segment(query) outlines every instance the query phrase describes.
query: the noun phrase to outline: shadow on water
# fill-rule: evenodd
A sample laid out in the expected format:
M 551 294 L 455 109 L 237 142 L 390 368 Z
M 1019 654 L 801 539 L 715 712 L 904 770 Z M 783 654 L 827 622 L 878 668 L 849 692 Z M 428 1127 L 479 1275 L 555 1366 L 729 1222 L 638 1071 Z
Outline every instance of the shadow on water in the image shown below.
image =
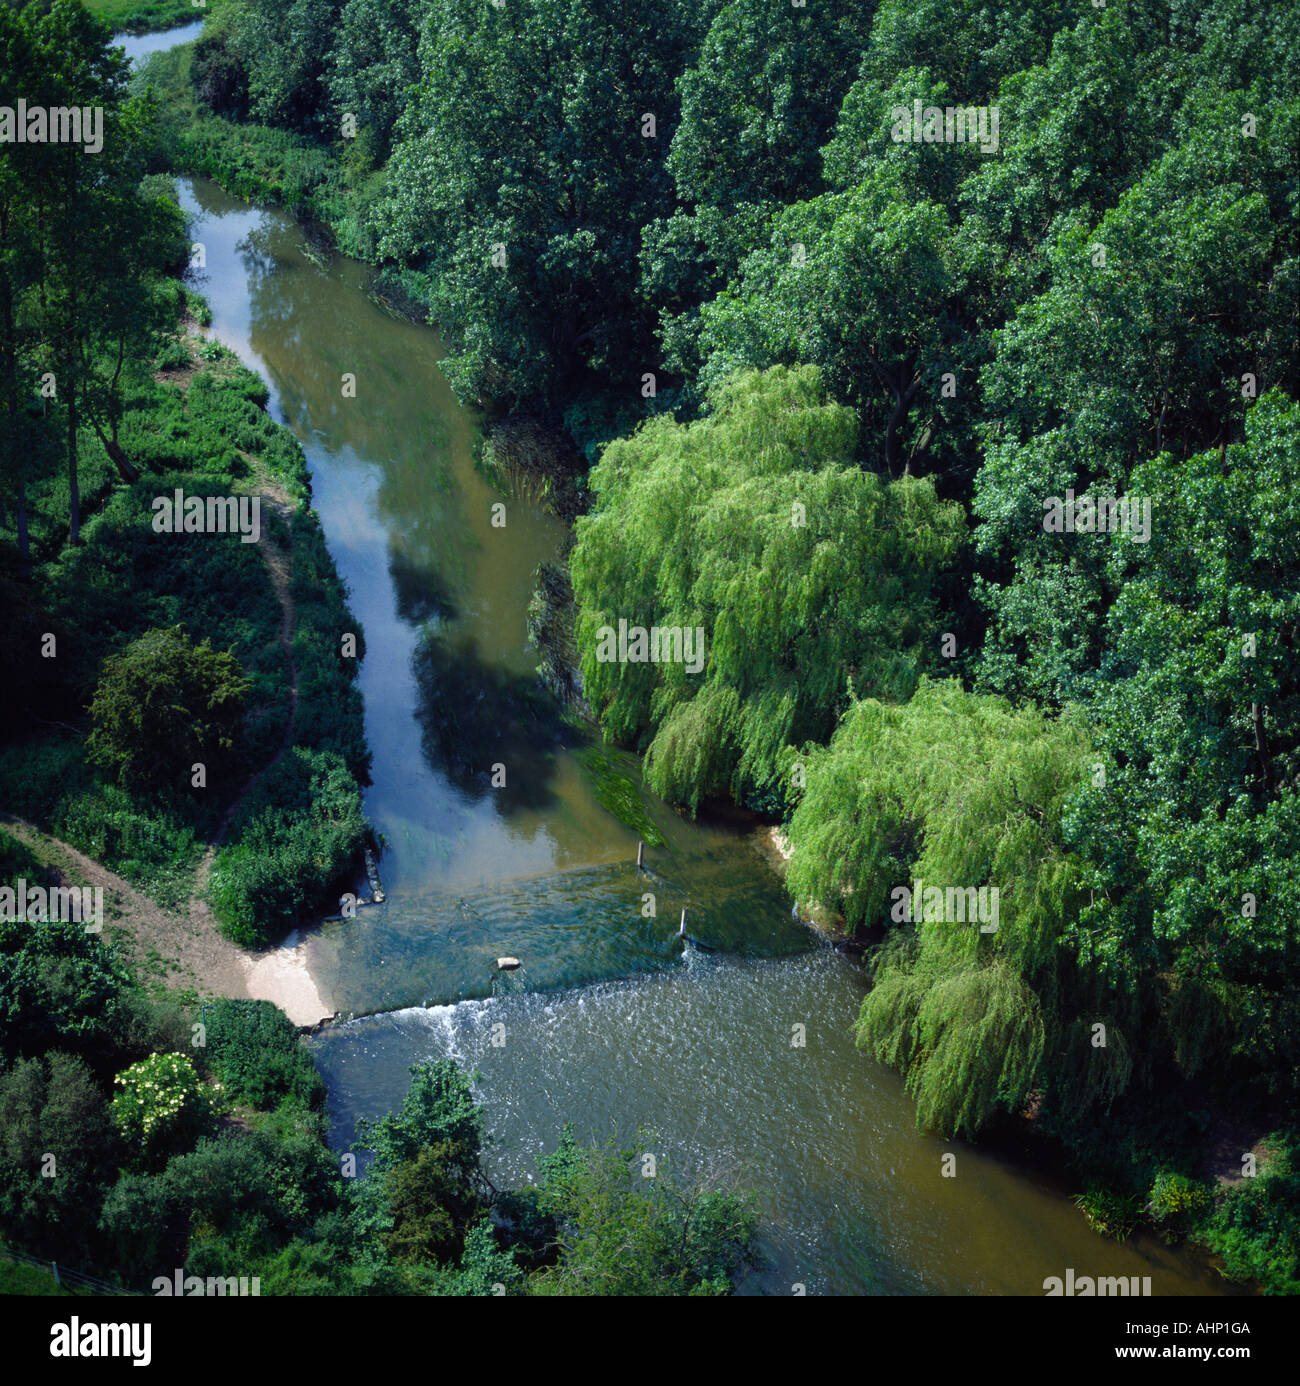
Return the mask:
M 504 1182 L 524 1179 L 570 1118 L 585 1138 L 644 1127 L 660 1132 L 671 1168 L 728 1170 L 761 1195 L 770 1264 L 762 1287 L 787 1296 L 796 1282 L 815 1292 L 1040 1293 L 1045 1274 L 1152 1274 L 1156 1294 L 1221 1289 L 1160 1245 L 1102 1243 L 1067 1200 L 967 1146 L 958 1146 L 960 1178 L 941 1177 L 942 1142 L 919 1135 L 903 1084 L 855 1051 L 851 1030 L 866 985 L 861 968 L 811 944 L 781 887 L 735 822 L 689 822 L 643 791 L 633 759 L 608 753 L 663 839 L 636 870 L 637 834 L 609 810 L 536 688 L 525 617 L 537 565 L 562 551 L 563 526 L 523 500 L 510 501 L 506 528 L 491 521 L 499 496 L 476 468 L 474 426 L 438 371 L 438 334 L 386 315 L 367 298 L 368 271 L 340 258 L 319 266 L 304 252 L 302 232 L 284 213 L 258 210 L 201 183 L 182 183 L 182 198 L 206 247 L 213 331 L 271 383 L 271 411 L 293 429 L 308 455 L 315 506 L 367 640 L 360 680 L 374 768 L 366 812 L 390 845 L 381 867 L 388 901 L 316 931 L 306 944 L 312 976 L 337 1010 L 364 1012 L 423 1006 L 321 1032 L 312 1045 L 328 1081 L 336 1141 L 347 1141 L 357 1116 L 375 1117 L 401 1104 L 413 1061 L 446 1054 L 475 1069 Z M 506 954 L 522 960 L 521 976 L 502 982 L 495 960 Z M 717 953 L 707 954 L 675 936 L 683 908 L 691 936 Z M 491 763 L 507 764 L 507 785 L 491 789 Z M 356 375 L 355 396 L 340 392 L 344 373 Z M 806 1027 L 806 1045 L 791 1043 L 794 1025 Z
M 397 616 L 411 625 L 422 626 L 435 622 L 439 627 L 448 625 L 459 619 L 459 612 L 450 590 L 440 574 L 415 561 L 405 550 L 395 548 L 390 552 L 388 570 L 393 587 Z
M 561 707 L 534 675 L 518 675 L 481 659 L 474 636 L 462 631 L 450 636 L 427 631 L 412 657 L 419 697 L 415 712 L 422 731 L 422 747 L 428 763 L 471 800 L 491 796 L 501 815 L 546 808 L 556 799 L 551 785 L 557 753 L 585 743 L 590 739 L 562 717 Z

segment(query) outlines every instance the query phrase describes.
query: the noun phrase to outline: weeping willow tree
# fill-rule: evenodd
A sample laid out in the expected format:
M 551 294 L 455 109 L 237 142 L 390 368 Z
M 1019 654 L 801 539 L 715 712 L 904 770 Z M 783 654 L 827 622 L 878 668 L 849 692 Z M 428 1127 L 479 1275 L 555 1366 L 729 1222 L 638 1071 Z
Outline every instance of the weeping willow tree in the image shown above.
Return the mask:
M 786 772 L 792 786 L 806 785 L 789 825 L 793 853 L 787 882 L 798 897 L 840 909 L 851 923 L 894 925 L 858 1019 L 857 1039 L 875 1058 L 904 1071 L 922 1125 L 950 1133 L 975 1133 L 998 1107 L 1014 1108 L 1039 1084 L 1070 1091 L 1072 1101 L 1113 1100 L 1132 1073 L 1121 1031 L 1114 1030 L 1101 1057 L 1086 1054 L 1091 1034 L 1078 1032 L 1080 987 L 1061 937 L 1080 907 L 1079 866 L 1060 838 L 1061 808 L 1082 775 L 1090 741 L 1072 720 L 1049 721 L 1037 710 L 966 692 L 956 682 L 923 680 L 905 705 L 866 699 L 852 703 L 829 745 L 786 754 Z M 998 892 L 996 919 L 951 918 L 928 905 L 904 918 L 897 892 L 919 880 L 930 889 Z
M 787 882 L 798 899 L 814 899 L 840 911 L 851 925 L 885 923 L 890 891 L 918 879 L 940 885 L 997 885 L 1000 896 L 999 928 L 993 936 L 999 949 L 1029 967 L 1040 965 L 1054 945 L 1077 888 L 1076 860 L 1061 844 L 1061 806 L 1082 777 L 1090 739 L 1072 719 L 1050 720 L 1032 707 L 1016 708 L 1000 697 L 968 693 L 955 681 L 922 679 L 910 701 L 896 705 L 868 697 L 851 703 L 828 746 L 811 745 L 785 756 L 786 778 L 803 792 L 791 817 L 792 858 Z M 972 937 L 947 933 L 938 937 L 964 957 L 971 957 Z
M 906 479 L 890 484 L 854 464 L 858 426 L 853 411 L 826 401 L 814 367 L 741 373 L 713 391 L 707 416 L 686 426 L 664 415 L 606 448 L 590 479 L 597 506 L 579 522 L 570 568 L 580 612 L 576 627 L 586 695 L 610 737 L 645 751 L 648 782 L 664 797 L 696 807 L 705 794 L 726 793 L 752 803 L 773 803 L 786 746 L 829 737 L 853 687 L 885 698 L 906 698 L 938 644 L 936 577 L 953 560 L 965 532 L 961 507 L 938 499 L 930 481 Z M 686 662 L 602 660 L 601 632 L 618 628 L 621 619 L 630 626 L 703 629 L 707 655 L 694 674 Z
M 1022 1101 L 1038 1074 L 1045 1047 L 1045 1024 L 1038 997 L 1012 967 L 998 959 L 951 969 L 923 952 L 912 965 L 887 967 L 865 1000 L 858 1024 L 859 1043 L 880 1060 L 905 1071 L 907 1088 L 917 1101 L 917 1124 L 951 1134 L 974 1134 L 1000 1102 Z

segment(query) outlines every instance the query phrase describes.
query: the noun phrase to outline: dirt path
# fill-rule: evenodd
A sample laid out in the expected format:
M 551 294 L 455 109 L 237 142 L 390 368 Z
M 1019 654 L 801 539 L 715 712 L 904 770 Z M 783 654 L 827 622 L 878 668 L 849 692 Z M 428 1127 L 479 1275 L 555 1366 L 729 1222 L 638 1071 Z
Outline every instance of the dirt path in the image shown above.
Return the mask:
M 204 896 L 216 855 L 242 805 L 261 779 L 271 771 L 293 745 L 299 704 L 299 674 L 292 646 L 295 612 L 291 588 L 291 555 L 270 540 L 268 531 L 264 528 L 257 543 L 282 612 L 278 641 L 286 655 L 290 673 L 290 708 L 279 747 L 269 762 L 243 785 L 225 812 L 196 872 L 188 913 L 201 933 L 220 938 L 216 921 Z M 296 1025 L 312 1026 L 334 1014 L 323 1000 L 308 966 L 305 944 L 295 930 L 282 946 L 250 953 L 235 949 L 243 975 L 243 994 L 258 999 L 269 999 L 279 1005 Z M 293 509 L 291 500 L 264 486 L 263 497 L 288 525 Z
M 168 985 L 193 987 L 199 994 L 242 997 L 250 994 L 246 985 L 247 961 L 239 948 L 210 926 L 188 914 L 166 910 L 119 876 L 69 844 L 44 833 L 29 822 L 8 814 L 0 814 L 0 824 L 57 870 L 64 884 L 83 884 L 104 889 L 105 933 L 121 941 L 124 933 L 133 963 L 147 972 L 154 957 L 166 964 Z
M 1246 1175 L 1246 1156 L 1254 1156 L 1256 1173 L 1264 1171 L 1272 1162 L 1276 1153 L 1268 1143 L 1268 1133 L 1285 1124 L 1280 1114 L 1273 1120 L 1261 1120 L 1258 1116 L 1246 1119 L 1220 1112 L 1215 1114 L 1202 1151 L 1202 1173 L 1224 1187 L 1242 1182 Z

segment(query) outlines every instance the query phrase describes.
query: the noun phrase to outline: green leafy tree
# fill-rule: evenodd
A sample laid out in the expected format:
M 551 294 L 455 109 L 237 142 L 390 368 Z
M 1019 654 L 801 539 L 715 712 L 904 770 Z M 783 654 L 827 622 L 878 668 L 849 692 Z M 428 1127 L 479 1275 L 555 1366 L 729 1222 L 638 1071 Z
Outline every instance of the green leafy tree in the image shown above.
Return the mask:
M 118 955 L 98 935 L 88 934 L 83 923 L 70 920 L 23 921 L 0 916 L 0 1052 L 8 1058 L 35 1055 L 52 1048 L 72 1050 L 92 1060 L 116 1049 L 127 1010 L 124 995 L 126 974 Z
M 356 1145 L 374 1151 L 373 1169 L 381 1175 L 416 1158 L 421 1150 L 434 1145 L 450 1147 L 443 1158 L 467 1177 L 477 1172 L 482 1139 L 482 1115 L 473 1097 L 468 1078 L 453 1060 L 437 1060 L 411 1066 L 412 1083 L 399 1110 L 373 1122 L 363 1120 L 358 1123 Z
M 87 744 L 92 760 L 114 773 L 120 782 L 156 787 L 183 783 L 195 762 L 217 767 L 234 746 L 242 721 L 246 694 L 251 684 L 233 654 L 214 650 L 206 640 L 194 645 L 181 626 L 149 631 L 106 660 L 90 709 L 93 729 Z
M 34 213 L 33 145 L 8 141 L 0 146 L 0 390 L 3 394 L 0 422 L 0 458 L 4 466 L 3 482 L 14 504 L 16 541 L 25 576 L 30 564 L 28 488 L 33 476 L 33 453 L 41 431 L 32 421 L 25 396 L 34 378 L 31 355 L 36 340 L 32 322 L 23 312 L 25 297 L 39 277 L 39 241 Z M 28 89 L 35 64 L 31 36 L 19 10 L 11 6 L 0 9 L 0 69 L 18 91 Z
M 981 674 L 989 687 L 1054 703 L 1088 696 L 1101 659 L 1103 623 L 1118 586 L 1107 574 L 1107 536 L 1044 532 L 1044 502 L 1067 493 L 1122 495 L 1132 490 L 1131 470 L 1143 459 L 1167 451 L 1177 458 L 1239 438 L 1248 406 L 1245 383 L 1260 394 L 1277 383 L 1293 393 L 1300 380 L 1294 344 L 1299 257 L 1283 206 L 1279 141 L 1295 131 L 1294 113 L 1280 112 L 1254 140 L 1241 136 L 1245 99 L 1235 95 L 1198 111 L 1199 123 L 1093 226 L 1078 215 L 1050 244 L 1051 282 L 997 335 L 996 359 L 985 371 L 985 395 L 997 423 L 988 425 L 989 447 L 976 483 L 977 542 L 991 580 L 981 589 L 992 618 Z
M 1097 722 L 1097 774 L 1080 788 L 1066 821 L 1070 837 L 1087 860 L 1090 903 L 1078 922 L 1077 947 L 1089 964 L 1121 985 L 1161 979 L 1177 1050 L 1188 1072 L 1233 1055 L 1293 1093 L 1300 975 L 1295 967 L 1300 851 L 1300 606 L 1297 594 L 1300 475 L 1300 407 L 1273 391 L 1246 416 L 1246 442 L 1197 454 L 1178 463 L 1167 452 L 1135 468 L 1129 485 L 1152 502 L 1151 540 L 1139 546 L 1120 535 L 1110 542 L 1109 571 L 1119 590 L 1107 622 L 1101 680 L 1090 708 Z
M 1080 907 L 1080 864 L 1064 846 L 1060 824 L 1063 801 L 1081 776 L 1089 740 L 1077 726 L 1049 722 L 1035 710 L 964 692 L 956 682 L 922 682 L 910 702 L 893 706 L 868 698 L 852 705 L 827 747 L 807 746 L 797 755 L 807 786 L 791 817 L 789 886 L 796 896 L 842 912 L 850 923 L 895 929 L 881 955 L 857 1025 L 858 1041 L 879 1060 L 903 1070 L 918 1102 L 918 1123 L 948 1132 L 976 1132 L 999 1107 L 1015 1107 L 1038 1082 L 1053 1078 L 1077 1109 L 1114 1099 L 1130 1079 L 1121 1027 L 1113 1024 L 1110 1047 L 1091 1069 L 1078 1073 L 1079 1040 L 1072 1005 L 1088 992 L 1074 976 L 1062 942 Z M 962 892 L 961 920 L 931 909 L 930 890 Z M 998 891 L 998 906 L 973 919 L 969 890 Z M 923 882 L 922 900 L 909 901 L 916 880 Z
M 205 1055 L 231 1100 L 247 1102 L 259 1108 L 270 1108 L 287 1099 L 307 1108 L 319 1108 L 324 1101 L 324 1084 L 295 1026 L 278 1006 L 267 1000 L 220 998 L 204 1008 Z
M 453 1262 L 460 1258 L 467 1229 L 478 1213 L 481 1205 L 471 1172 L 466 1169 L 457 1145 L 445 1141 L 423 1146 L 413 1158 L 388 1170 L 383 1184 L 393 1225 L 383 1236 L 385 1248 L 396 1261 Z
M 655 364 L 649 311 L 638 295 L 640 227 L 670 208 L 672 190 L 664 156 L 677 120 L 678 103 L 673 84 L 696 21 L 694 7 L 673 1 L 657 12 L 654 24 L 631 24 L 616 0 L 548 0 L 497 7 L 474 0 L 436 0 L 427 13 L 419 51 L 420 81 L 399 122 L 386 195 L 375 208 L 381 253 L 407 266 L 406 283 L 429 308 L 452 348 L 442 367 L 461 396 L 555 410 L 561 395 L 613 384 L 639 402 L 642 372 Z M 646 114 L 656 119 L 653 138 L 642 134 Z
M 522 1276 L 513 1250 L 499 1246 L 490 1219 L 484 1217 L 475 1222 L 466 1232 L 461 1259 L 454 1268 L 441 1268 L 425 1280 L 422 1287 L 429 1294 L 442 1296 L 481 1297 L 500 1294 L 503 1288 L 507 1294 L 518 1294 L 522 1287 Z
M 331 53 L 332 70 L 328 79 L 334 107 L 339 114 L 353 113 L 359 129 L 370 130 L 374 155 L 381 159 L 388 154 L 392 135 L 405 104 L 408 91 L 419 80 L 418 45 L 424 6 L 411 0 L 346 0 L 339 14 L 337 37 Z
M 690 426 L 661 418 L 607 447 L 591 478 L 596 508 L 578 523 L 572 567 L 585 692 L 611 737 L 647 748 L 647 778 L 658 793 L 694 805 L 705 795 L 723 792 L 772 803 L 783 747 L 828 736 L 853 687 L 883 696 L 906 697 L 939 648 L 935 580 L 959 549 L 964 527 L 959 506 L 939 501 L 929 481 L 908 479 L 888 485 L 853 464 L 858 429 L 852 410 L 826 402 L 814 368 L 742 375 L 714 390 L 711 414 Z M 638 663 L 602 659 L 602 630 L 616 630 L 621 619 L 633 625 L 704 629 L 708 659 L 696 674 L 682 662 Z
M 120 444 L 119 433 L 125 409 L 124 393 L 128 377 L 140 375 L 137 363 L 150 357 L 156 332 L 174 318 L 174 299 L 146 288 L 164 263 L 174 262 L 184 241 L 185 220 L 170 191 L 145 197 L 133 183 L 120 188 L 113 205 L 103 209 L 117 231 L 110 252 L 103 254 L 94 280 L 89 310 L 94 320 L 93 340 L 83 342 L 81 373 L 86 417 L 123 481 L 136 481 L 140 473 Z M 149 117 L 143 112 L 137 124 L 142 127 Z M 143 138 L 123 131 L 123 138 Z
M 852 190 L 802 202 L 773 219 L 769 244 L 746 259 L 732 284 L 701 312 L 702 381 L 706 386 L 739 369 L 810 362 L 820 366 L 829 392 L 861 409 L 868 461 L 892 476 L 927 467 L 926 455 L 936 430 L 945 373 L 969 377 L 978 359 L 965 300 L 967 279 L 962 242 L 947 212 L 939 205 L 906 193 L 894 168 L 883 164 Z
M 329 57 L 338 29 L 342 0 L 245 0 L 228 23 L 226 46 L 248 77 L 248 112 L 258 122 L 311 133 L 320 131 L 327 121 Z
M 166 1268 L 182 1264 L 185 1250 L 177 1225 L 180 1221 L 173 1191 L 164 1173 L 148 1174 L 121 1172 L 105 1196 L 99 1211 L 97 1229 L 110 1249 L 110 1265 L 126 1284 L 143 1287 Z
M 254 1132 L 200 1140 L 192 1151 L 172 1156 L 164 1172 L 173 1206 L 183 1213 L 182 1231 L 187 1240 L 184 1265 L 195 1274 L 252 1274 L 251 1265 L 262 1257 L 275 1255 L 296 1239 L 318 1240 L 328 1235 L 351 1253 L 351 1228 L 342 1214 L 344 1193 L 338 1163 L 324 1143 L 322 1122 L 315 1114 L 283 1109 L 262 1121 Z
M 121 1154 L 103 1099 L 84 1061 L 57 1051 L 44 1058 L 21 1060 L 0 1075 L 0 1227 L 26 1251 L 84 1261 L 94 1240 L 96 1213 L 104 1185 Z
M 682 209 L 645 227 L 642 256 L 643 291 L 662 310 L 680 365 L 690 358 L 698 324 L 697 304 L 719 291 L 745 255 L 765 240 L 765 223 L 776 209 L 822 190 L 820 148 L 828 134 L 862 48 L 870 20 L 870 6 L 826 11 L 768 4 L 763 0 L 731 0 L 714 15 L 698 54 L 679 79 L 682 108 L 668 163 Z
M 1056 33 L 1079 17 L 1077 9 L 1061 0 L 1014 0 L 991 9 L 979 0 L 881 0 L 873 16 L 869 38 L 861 63 L 862 78 L 885 88 L 901 70 L 925 67 L 966 102 L 983 102 L 994 96 L 1001 76 L 1043 60 Z
M 680 1181 L 660 1172 L 648 1179 L 639 1151 L 619 1148 L 612 1138 L 605 1146 L 580 1146 L 567 1126 L 556 1151 L 538 1160 L 542 1177 L 540 1207 L 557 1221 L 558 1258 L 554 1265 L 532 1274 L 529 1293 L 551 1295 L 726 1295 L 750 1259 L 757 1218 L 751 1198 L 724 1187 L 710 1187 L 707 1181 Z M 643 1136 L 642 1150 L 654 1142 Z
M 79 432 L 89 373 L 88 357 L 107 310 L 102 291 L 117 302 L 118 329 L 124 330 L 130 299 L 112 293 L 112 287 L 139 266 L 131 231 L 139 210 L 135 188 L 143 172 L 142 128 L 148 113 L 140 103 L 125 98 L 129 64 L 120 50 L 111 46 L 109 29 L 73 0 L 57 0 L 45 11 L 30 5 L 22 12 L 31 36 L 32 78 L 27 98 L 31 105 L 53 108 L 77 107 L 99 110 L 102 120 L 102 147 L 93 155 L 83 143 L 53 140 L 36 145 L 39 153 L 29 157 L 41 251 L 40 277 L 36 301 L 42 335 L 64 420 L 70 542 L 80 541 Z M 123 467 L 125 479 L 133 479 L 133 468 Z

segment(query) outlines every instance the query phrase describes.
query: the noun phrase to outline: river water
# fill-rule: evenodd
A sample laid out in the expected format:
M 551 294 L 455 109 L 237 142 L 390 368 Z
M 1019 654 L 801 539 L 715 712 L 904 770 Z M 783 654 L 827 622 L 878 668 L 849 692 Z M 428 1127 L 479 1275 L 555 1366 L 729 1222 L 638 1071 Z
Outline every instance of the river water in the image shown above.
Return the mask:
M 162 31 L 134 34 L 119 34 L 115 36 L 115 43 L 123 48 L 135 66 L 140 66 L 152 53 L 165 51 L 184 43 L 192 42 L 198 38 L 203 26 L 202 19 Z
M 333 1144 L 346 1147 L 359 1117 L 376 1117 L 401 1102 L 412 1062 L 450 1055 L 475 1072 L 498 1182 L 527 1180 L 535 1153 L 553 1147 L 566 1120 L 582 1138 L 618 1137 L 657 1155 L 661 1168 L 738 1183 L 758 1191 L 764 1263 L 744 1288 L 769 1293 L 1040 1293 L 1048 1275 L 1151 1276 L 1153 1294 L 1221 1293 L 1226 1285 L 1199 1260 L 1142 1237 L 1120 1246 L 1093 1236 L 1061 1188 L 982 1149 L 921 1134 L 899 1078 L 856 1052 L 850 1030 L 866 986 L 859 965 L 818 943 L 794 918 L 781 886 L 739 825 L 689 823 L 646 794 L 643 803 L 665 838 L 636 872 L 636 836 L 601 807 L 574 754 L 571 735 L 539 705 L 524 618 L 536 562 L 556 554 L 563 537 L 558 522 L 525 502 L 506 498 L 506 527 L 491 524 L 497 494 L 474 469 L 475 424 L 440 376 L 438 334 L 389 315 L 368 296 L 370 270 L 340 258 L 320 257 L 286 213 L 249 207 L 199 179 L 180 185 L 207 263 L 194 277 L 213 308 L 212 332 L 269 381 L 272 413 L 301 439 L 311 468 L 314 502 L 367 643 L 360 681 L 374 767 L 365 810 L 388 844 L 381 866 L 388 901 L 310 935 L 308 965 L 332 1008 L 357 1014 L 310 1041 L 329 1090 Z M 493 960 L 506 952 L 523 960 L 521 972 L 498 978 Z M 683 907 L 693 936 L 710 951 L 675 938 Z M 506 786 L 490 787 L 492 765 L 506 766 Z M 946 1152 L 956 1154 L 955 1178 L 941 1174 Z

